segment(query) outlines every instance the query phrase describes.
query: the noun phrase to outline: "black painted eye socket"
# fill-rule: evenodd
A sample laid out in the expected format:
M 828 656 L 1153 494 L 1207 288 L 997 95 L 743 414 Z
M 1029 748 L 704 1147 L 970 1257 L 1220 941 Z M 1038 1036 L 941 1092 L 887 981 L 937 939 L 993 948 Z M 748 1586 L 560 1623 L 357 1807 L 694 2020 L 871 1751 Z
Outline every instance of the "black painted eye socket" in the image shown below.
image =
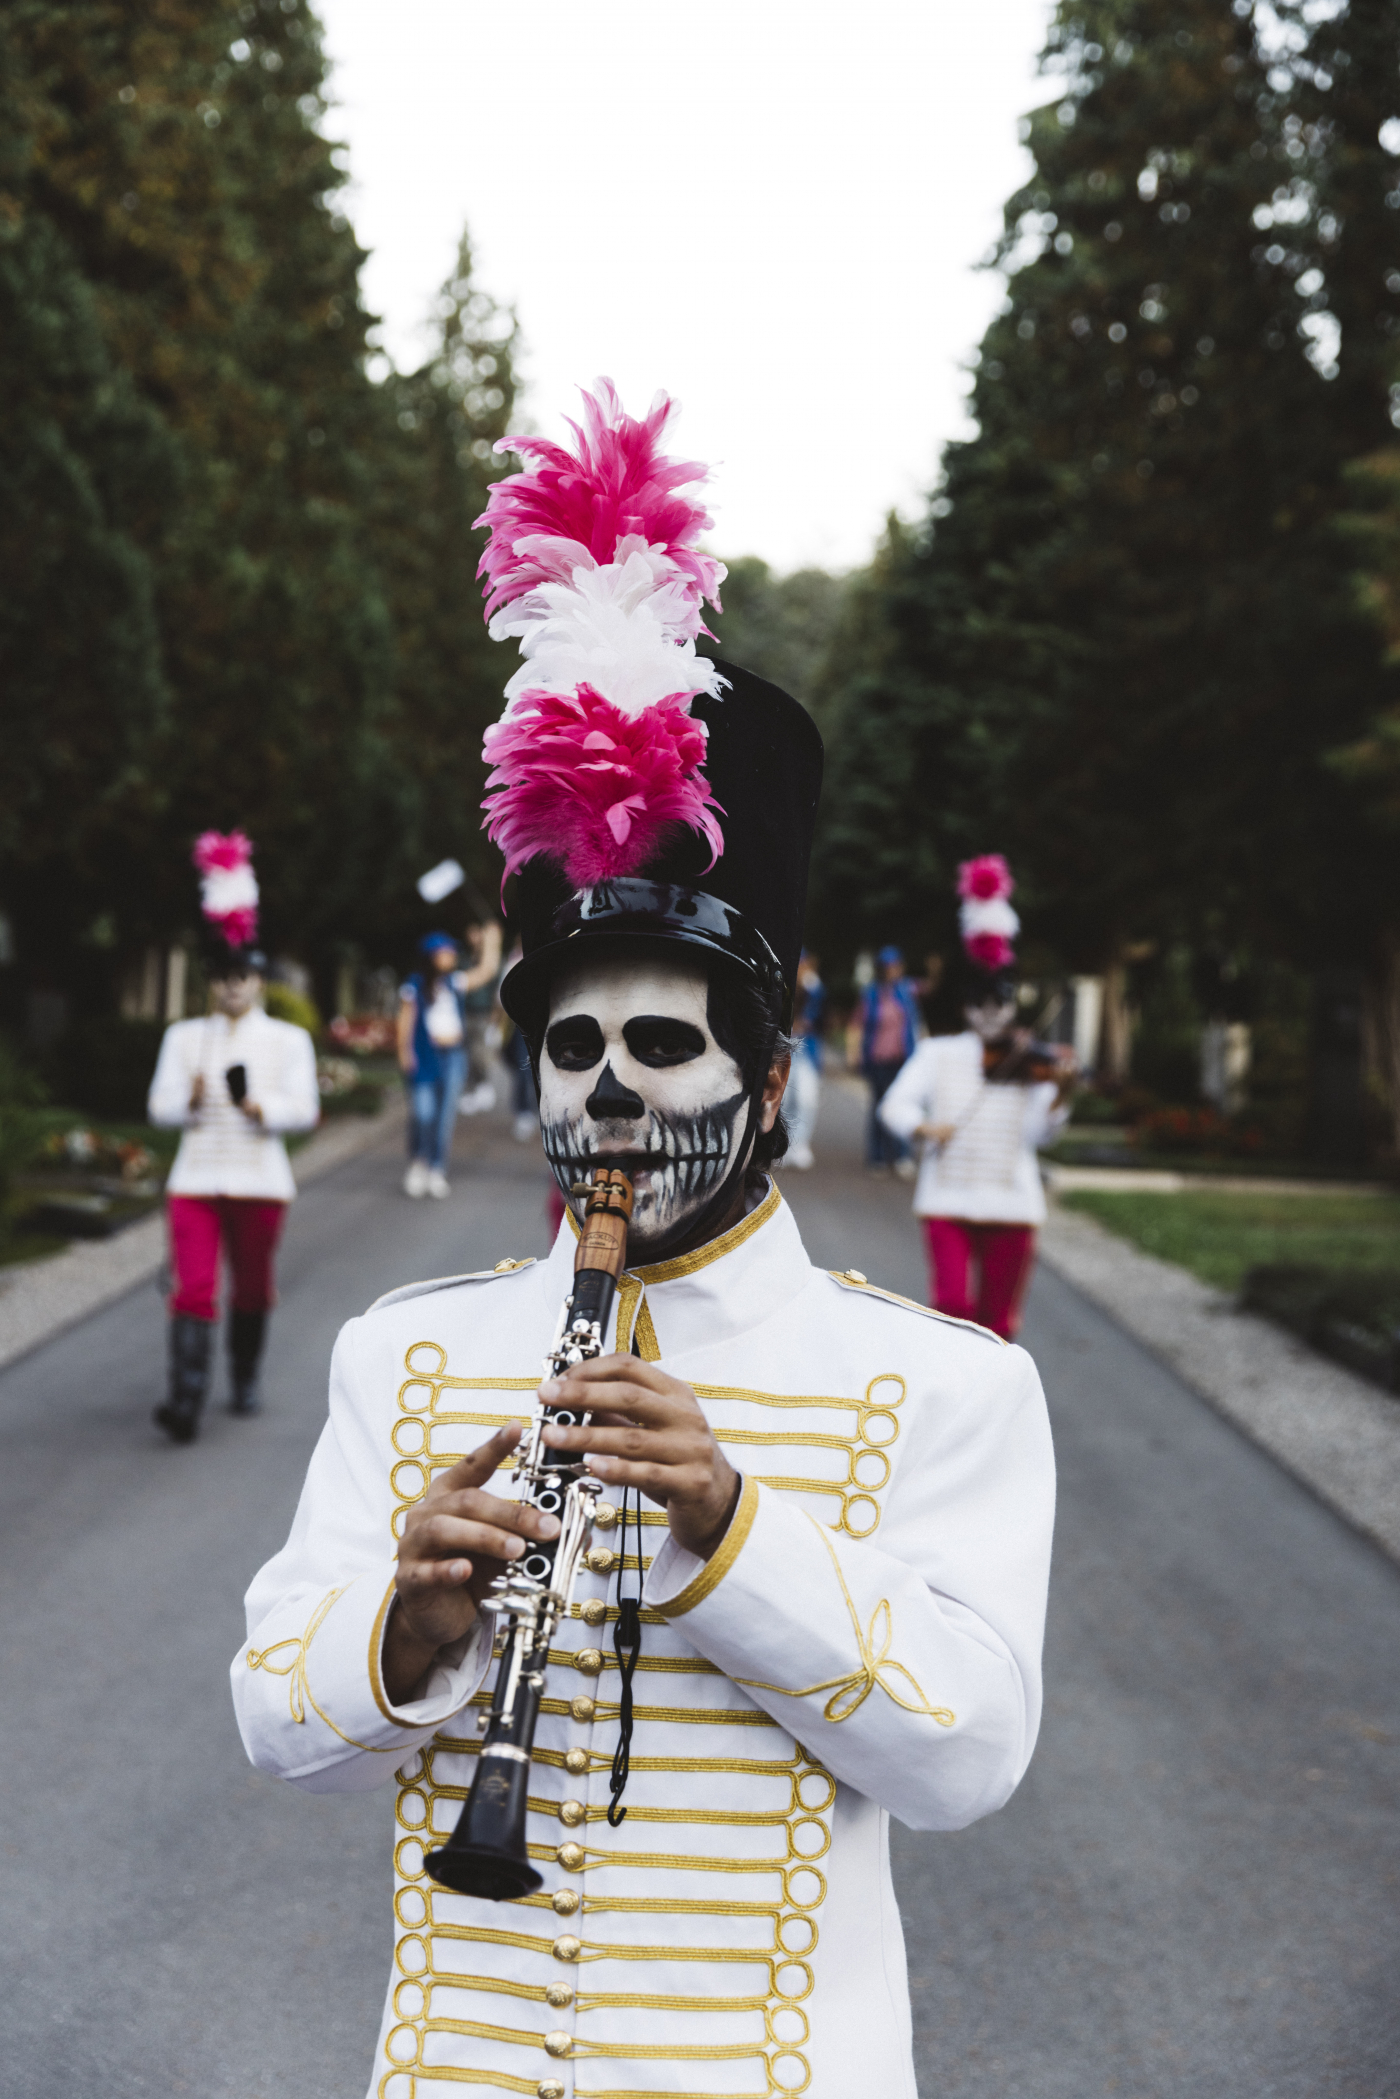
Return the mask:
M 636 1061 L 651 1068 L 667 1068 L 690 1062 L 703 1055 L 707 1046 L 704 1034 L 696 1026 L 671 1016 L 644 1016 L 634 1017 L 624 1025 L 623 1034 L 629 1051 Z
M 561 1071 L 579 1072 L 590 1069 L 600 1061 L 604 1053 L 604 1042 L 601 1027 L 592 1016 L 574 1015 L 555 1023 L 548 1029 L 545 1040 L 546 1052 L 554 1066 Z

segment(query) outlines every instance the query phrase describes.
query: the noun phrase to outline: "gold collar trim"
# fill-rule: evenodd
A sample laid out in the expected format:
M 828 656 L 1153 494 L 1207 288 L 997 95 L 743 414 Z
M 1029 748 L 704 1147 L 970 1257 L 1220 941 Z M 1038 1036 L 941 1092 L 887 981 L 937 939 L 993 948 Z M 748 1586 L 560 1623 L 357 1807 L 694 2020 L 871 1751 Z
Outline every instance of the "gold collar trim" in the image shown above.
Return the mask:
M 623 1274 L 648 1286 L 682 1278 L 695 1273 L 735 1250 L 772 1218 L 783 1200 L 775 1182 L 756 1209 L 720 1237 L 687 1254 L 649 1266 L 628 1269 Z M 570 1208 L 564 1214 L 576 1240 L 580 1235 L 580 1228 Z

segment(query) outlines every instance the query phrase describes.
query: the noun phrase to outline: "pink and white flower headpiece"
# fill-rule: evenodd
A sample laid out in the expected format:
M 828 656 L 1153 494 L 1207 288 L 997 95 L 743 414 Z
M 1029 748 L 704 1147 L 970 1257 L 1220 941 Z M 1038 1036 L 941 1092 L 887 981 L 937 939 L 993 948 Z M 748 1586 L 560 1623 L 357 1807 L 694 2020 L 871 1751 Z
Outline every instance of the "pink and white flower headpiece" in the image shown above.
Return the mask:
M 201 872 L 201 909 L 206 920 L 230 947 L 248 946 L 256 939 L 258 923 L 259 888 L 251 865 L 252 843 L 240 830 L 225 835 L 212 830 L 198 836 L 192 853 L 193 865 Z
M 692 491 L 708 477 L 704 466 L 669 458 L 659 449 L 676 404 L 658 392 L 645 420 L 626 416 L 612 382 L 601 378 L 584 397 L 583 426 L 571 423 L 576 450 L 531 437 L 505 437 L 495 448 L 524 456 L 527 470 L 495 482 L 480 520 L 492 533 L 478 572 L 488 579 L 487 619 L 494 640 L 516 639 L 525 661 L 505 686 L 507 710 L 485 734 L 487 833 L 505 852 L 507 876 L 539 853 L 556 858 L 575 888 L 636 872 L 652 856 L 668 824 L 685 823 L 705 837 L 713 862 L 724 849 L 718 809 L 702 771 L 707 731 L 689 711 L 696 696 L 720 697 L 727 683 L 695 647 L 706 599 L 717 609 L 725 568 L 695 544 L 712 521 Z
M 993 974 L 1011 968 L 1015 959 L 1012 942 L 1021 924 L 1009 901 L 1015 886 L 1007 861 L 1001 854 L 987 854 L 960 863 L 958 874 L 958 892 L 960 899 L 960 931 L 967 957 L 978 968 Z

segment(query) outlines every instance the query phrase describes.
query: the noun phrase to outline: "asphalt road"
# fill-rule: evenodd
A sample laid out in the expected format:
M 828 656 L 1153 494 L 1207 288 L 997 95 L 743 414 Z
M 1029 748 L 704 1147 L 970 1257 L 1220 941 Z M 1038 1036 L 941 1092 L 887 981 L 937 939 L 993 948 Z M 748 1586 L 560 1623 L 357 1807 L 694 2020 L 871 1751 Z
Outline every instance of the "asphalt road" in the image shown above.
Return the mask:
M 1000 1816 L 951 1838 L 894 1833 L 926 2099 L 1400 2099 L 1400 1576 L 1068 1287 L 1041 1273 L 1023 1337 L 1040 1362 L 1055 1423 L 1062 1483 L 1042 1744 L 1021 1793 Z M 140 1290 L 0 1375 L 0 1563 L 6 1576 L 0 1714 L 0 2092 L 8 2099 L 361 2099 L 388 1958 L 389 1823 L 385 1796 L 315 1800 L 253 1773 L 242 1758 L 226 1687 L 246 1579 L 283 1537 L 324 1408 L 325 1367 L 337 1325 L 392 1283 L 545 1250 L 544 1179 L 538 1151 L 475 1123 L 462 1126 L 456 1189 L 448 1203 L 406 1203 L 393 1150 L 367 1154 L 313 1187 L 292 1212 L 269 1362 L 269 1412 L 254 1423 L 214 1413 L 199 1444 L 177 1451 L 148 1425 L 162 1357 L 162 1311 L 154 1289 Z M 922 1278 L 905 1188 L 859 1169 L 854 1102 L 830 1088 L 816 1172 L 784 1180 L 814 1256 L 917 1296 Z

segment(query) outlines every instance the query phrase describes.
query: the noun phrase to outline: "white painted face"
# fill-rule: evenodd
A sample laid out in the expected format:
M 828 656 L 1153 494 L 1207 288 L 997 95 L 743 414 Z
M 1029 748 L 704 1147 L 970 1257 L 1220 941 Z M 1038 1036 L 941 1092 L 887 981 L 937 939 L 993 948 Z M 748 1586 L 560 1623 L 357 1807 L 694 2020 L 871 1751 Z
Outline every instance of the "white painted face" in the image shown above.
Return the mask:
M 634 1178 L 635 1200 L 629 1243 L 644 1258 L 684 1235 L 729 1170 L 735 1145 L 746 1139 L 746 1091 L 740 1068 L 710 1033 L 704 968 L 685 957 L 647 956 L 636 961 L 613 957 L 583 962 L 555 979 L 540 1067 L 540 1103 L 545 1150 L 563 1193 L 599 1162 L 619 1165 Z
M 1007 1033 L 1015 1021 L 1017 1009 L 1014 1002 L 999 1003 L 993 999 L 976 1006 L 968 1005 L 964 1010 L 965 1018 L 970 1028 L 985 1042 L 992 1042 Z
M 232 976 L 214 980 L 211 986 L 212 999 L 217 1011 L 232 1019 L 239 1019 L 249 1012 L 257 1000 L 262 988 L 262 978 L 255 973 L 244 976 Z

